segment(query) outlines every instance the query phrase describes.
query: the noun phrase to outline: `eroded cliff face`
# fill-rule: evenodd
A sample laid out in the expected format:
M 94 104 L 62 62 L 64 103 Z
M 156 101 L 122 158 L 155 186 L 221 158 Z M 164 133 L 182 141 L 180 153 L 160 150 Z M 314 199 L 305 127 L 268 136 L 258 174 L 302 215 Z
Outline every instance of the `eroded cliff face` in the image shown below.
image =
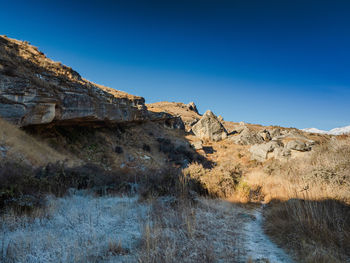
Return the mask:
M 26 42 L 10 39 L 4 36 L 0 36 L 0 116 L 5 119 L 19 126 L 23 126 L 53 123 L 71 123 L 75 124 L 94 123 L 119 123 L 145 120 L 149 118 L 144 98 L 132 95 L 106 87 L 98 85 L 84 79 L 71 68 L 49 59 L 35 47 Z

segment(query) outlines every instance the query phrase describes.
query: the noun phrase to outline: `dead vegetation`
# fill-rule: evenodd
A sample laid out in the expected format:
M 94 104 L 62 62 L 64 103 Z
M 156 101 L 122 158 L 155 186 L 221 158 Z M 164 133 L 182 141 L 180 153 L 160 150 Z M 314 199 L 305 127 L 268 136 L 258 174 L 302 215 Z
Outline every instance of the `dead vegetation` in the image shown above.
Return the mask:
M 240 243 L 241 237 L 239 231 L 235 231 L 240 223 L 236 213 L 230 206 L 224 207 L 224 205 L 214 200 L 202 199 L 198 200 L 195 204 L 183 199 L 164 198 L 162 199 L 153 200 L 149 220 L 144 226 L 140 259 L 141 262 L 167 262 L 165 263 L 177 262 L 244 262 L 245 252 Z
M 265 164 L 265 173 L 255 173 L 248 179 L 250 183 L 261 184 L 263 192 L 266 196 L 266 201 L 272 200 L 265 212 L 266 232 L 279 244 L 295 254 L 299 261 L 304 262 L 348 262 L 350 257 L 350 180 L 350 136 L 338 136 L 326 143 L 319 145 L 308 158 L 298 159 L 292 162 L 282 163 L 275 161 Z
M 315 263 L 324 262 L 349 262 L 350 254 L 350 210 L 348 205 L 336 200 L 324 199 L 326 200 L 313 200 L 309 196 L 305 196 L 305 199 L 293 199 L 283 202 L 274 202 L 270 204 L 265 214 L 265 225 L 266 233 L 272 237 L 274 241 L 291 252 L 295 254 L 299 262 Z
M 56 151 L 50 147 L 44 142 L 34 138 L 22 131 L 17 127 L 5 121 L 0 118 L 0 148 L 1 146 L 0 158 L 2 158 L 13 161 L 24 162 L 33 166 L 41 166 L 50 162 L 54 163 L 54 162 L 67 160 L 68 164 L 71 165 L 80 161 L 68 155 L 64 155 Z

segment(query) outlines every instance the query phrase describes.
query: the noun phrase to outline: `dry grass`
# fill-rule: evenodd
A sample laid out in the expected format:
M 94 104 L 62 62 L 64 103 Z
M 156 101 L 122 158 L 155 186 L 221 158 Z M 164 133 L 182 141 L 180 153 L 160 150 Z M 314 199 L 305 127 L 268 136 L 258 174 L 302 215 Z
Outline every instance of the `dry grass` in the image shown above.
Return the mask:
M 108 87 L 102 85 L 96 84 L 84 79 L 84 81 L 85 81 L 93 85 L 106 92 L 111 94 L 116 98 L 125 98 L 131 100 L 139 100 L 143 102 L 144 102 L 144 99 L 142 97 L 133 95 L 125 92 L 123 91 L 118 90 Z
M 270 235 L 275 242 L 295 253 L 300 262 L 316 263 L 323 262 L 349 262 L 350 254 L 350 209 L 348 205 L 335 200 L 323 200 L 313 201 L 301 199 L 292 199 L 281 203 L 272 203 L 270 208 L 266 212 L 266 221 L 265 223 L 266 233 Z M 305 199 L 314 199 L 310 196 L 305 196 Z
M 184 170 L 183 172 L 186 177 L 190 178 L 199 182 L 202 188 L 206 190 L 210 196 L 224 198 L 232 197 L 235 192 L 236 187 L 239 183 L 242 173 L 239 166 L 234 165 L 225 167 L 217 166 L 211 169 L 206 169 L 200 164 L 194 163 Z
M 342 201 L 348 203 L 350 202 L 350 137 L 343 136 L 343 137 L 333 139 L 314 147 L 313 151 L 308 155 L 303 158 L 298 158 L 287 161 L 270 160 L 263 165 L 255 168 L 247 175 L 245 179 L 249 185 L 260 185 L 266 202 L 273 199 L 283 200 L 287 200 L 291 198 L 300 198 L 300 193 L 307 191 L 309 196 L 316 200 L 328 198 Z
M 234 232 L 238 224 L 237 215 L 231 207 L 224 207 L 223 202 L 205 199 L 200 199 L 198 203 L 194 204 L 182 199 L 176 199 L 167 198 L 163 199 L 158 199 L 153 201 L 149 220 L 144 227 L 143 238 L 140 262 L 163 262 L 167 263 L 174 262 L 243 262 L 244 252 L 239 240 L 241 239 L 239 232 Z
M 3 158 L 10 160 L 22 161 L 31 165 L 38 167 L 46 164 L 50 162 L 54 163 L 58 161 L 64 161 L 68 158 L 67 164 L 73 164 L 79 161 L 73 159 L 75 158 L 65 156 L 51 148 L 46 144 L 36 139 L 22 131 L 17 127 L 1 119 L 0 120 L 0 145 L 6 149 L 3 154 Z
M 192 163 L 183 171 L 185 175 L 196 180 L 201 183 L 202 187 L 207 190 L 210 195 L 213 196 L 237 202 L 245 202 L 249 201 L 250 189 L 243 179 L 245 174 L 250 170 L 253 163 L 249 159 L 249 155 L 247 152 L 247 146 L 237 145 L 228 140 L 218 142 L 211 142 L 207 141 L 203 142 L 203 150 L 199 150 L 197 151 L 214 164 L 212 167 L 203 167 L 203 165 L 198 163 Z M 186 137 L 192 142 L 199 140 L 190 135 Z
M 260 186 L 262 195 L 266 202 L 271 202 L 265 212 L 266 217 L 265 224 L 267 233 L 280 245 L 295 254 L 299 261 L 304 262 L 349 262 L 350 254 L 350 142 L 349 136 L 340 136 L 332 139 L 315 147 L 311 155 L 286 162 L 274 160 L 268 162 L 262 167 L 258 167 L 249 174 L 245 179 L 249 187 Z

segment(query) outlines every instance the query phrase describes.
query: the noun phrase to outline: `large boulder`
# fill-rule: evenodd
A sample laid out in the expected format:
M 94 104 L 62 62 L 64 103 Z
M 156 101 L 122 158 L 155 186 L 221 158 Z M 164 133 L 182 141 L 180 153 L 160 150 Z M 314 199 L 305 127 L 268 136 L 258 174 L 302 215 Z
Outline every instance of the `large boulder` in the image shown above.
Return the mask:
M 262 144 L 258 144 L 251 146 L 249 150 L 251 154 L 251 159 L 254 160 L 261 162 L 265 161 L 268 157 L 268 154 L 273 152 L 277 149 L 283 149 L 283 144 L 279 141 L 272 141 Z
M 305 152 L 311 151 L 312 147 L 308 141 L 304 142 L 299 140 L 290 140 L 284 143 L 280 140 L 273 140 L 269 142 L 261 144 L 256 144 L 250 147 L 249 151 L 250 151 L 252 160 L 256 160 L 262 162 L 272 157 L 281 160 L 285 160 L 289 158 L 293 158 L 299 156 Z
M 266 142 L 270 141 L 272 138 L 269 131 L 265 129 L 266 130 L 263 130 L 259 132 L 258 133 L 257 135 L 259 136 Z
M 281 130 L 280 128 L 276 128 L 269 130 L 270 136 L 273 138 L 278 137 L 282 135 Z
M 309 143 L 304 142 L 300 140 L 292 140 L 288 142 L 285 147 L 289 150 L 293 150 L 303 152 L 312 150 L 311 149 L 311 147 Z
M 264 138 L 258 133 L 252 130 L 245 126 L 243 126 L 243 130 L 237 135 L 232 136 L 230 140 L 237 144 L 242 145 L 251 145 L 264 143 Z
M 198 137 L 202 139 L 205 139 L 215 141 L 219 141 L 226 138 L 227 136 L 227 132 L 223 125 L 222 124 L 213 113 L 213 112 L 209 110 L 205 112 L 205 113 L 202 117 L 192 128 L 193 133 Z
M 84 79 L 76 72 L 70 68 L 48 58 L 34 47 L 25 42 L 14 40 L 0 35 L 0 117 L 20 126 L 54 123 L 70 123 L 77 124 L 95 122 L 108 122 L 113 123 L 146 120 L 148 115 L 143 98 L 135 96 L 90 82 Z

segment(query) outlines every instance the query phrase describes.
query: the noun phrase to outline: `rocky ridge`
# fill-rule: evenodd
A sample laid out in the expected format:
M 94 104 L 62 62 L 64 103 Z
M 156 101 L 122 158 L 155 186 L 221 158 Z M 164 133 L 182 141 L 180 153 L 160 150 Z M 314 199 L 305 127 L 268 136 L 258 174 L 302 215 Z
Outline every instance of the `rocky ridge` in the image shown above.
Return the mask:
M 19 126 L 23 126 L 53 123 L 68 123 L 81 124 L 94 122 L 115 123 L 146 120 L 150 118 L 147 111 L 144 98 L 132 95 L 93 83 L 84 79 L 74 70 L 57 62 L 52 61 L 35 47 L 26 42 L 11 39 L 0 35 L 0 116 L 9 121 Z

